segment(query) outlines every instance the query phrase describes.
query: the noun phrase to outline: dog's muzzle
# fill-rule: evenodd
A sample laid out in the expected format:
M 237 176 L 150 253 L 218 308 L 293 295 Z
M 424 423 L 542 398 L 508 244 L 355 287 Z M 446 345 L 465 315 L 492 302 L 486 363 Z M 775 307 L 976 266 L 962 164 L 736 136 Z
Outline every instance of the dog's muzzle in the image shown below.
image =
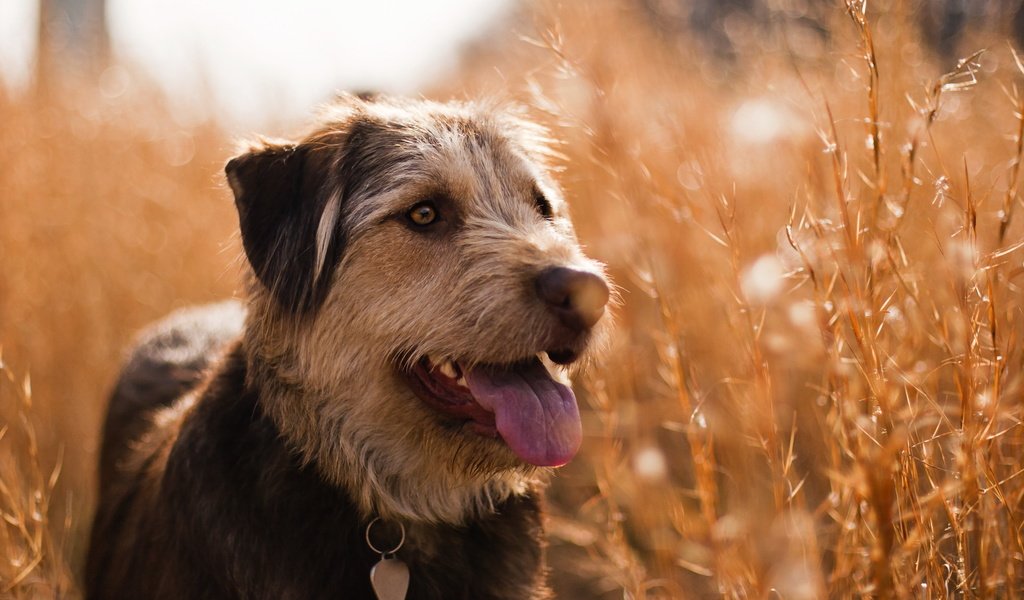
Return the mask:
M 560 466 L 568 462 L 579 449 L 582 438 L 581 422 L 575 397 L 571 388 L 554 378 L 541 359 L 545 353 L 553 362 L 564 365 L 575 361 L 588 342 L 591 331 L 603 315 L 611 293 L 603 278 L 590 272 L 561 267 L 544 269 L 535 279 L 536 294 L 557 322 L 547 349 L 539 348 L 537 354 L 503 364 L 471 364 L 466 368 L 456 360 L 422 358 L 404 374 L 413 392 L 428 406 L 448 418 L 466 423 L 478 434 L 490 437 L 500 437 L 522 461 L 538 466 Z

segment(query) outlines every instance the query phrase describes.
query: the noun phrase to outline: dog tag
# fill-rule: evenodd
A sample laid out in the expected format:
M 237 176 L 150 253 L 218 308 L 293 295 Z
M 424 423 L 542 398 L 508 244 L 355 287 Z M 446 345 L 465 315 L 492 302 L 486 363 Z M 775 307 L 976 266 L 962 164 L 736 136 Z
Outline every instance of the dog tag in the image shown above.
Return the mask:
M 378 600 L 404 600 L 408 591 L 410 575 L 407 565 L 401 560 L 394 558 L 384 558 L 372 567 L 370 574 L 371 583 Z

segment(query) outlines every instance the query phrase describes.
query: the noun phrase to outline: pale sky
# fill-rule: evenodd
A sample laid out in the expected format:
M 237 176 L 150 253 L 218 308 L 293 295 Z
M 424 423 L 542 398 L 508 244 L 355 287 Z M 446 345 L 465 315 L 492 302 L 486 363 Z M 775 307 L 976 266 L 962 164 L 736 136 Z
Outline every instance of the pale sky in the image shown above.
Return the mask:
M 0 80 L 17 88 L 25 84 L 32 62 L 36 36 L 37 3 L 33 0 L 0 0 Z
M 288 2 L 253 0 L 108 0 L 108 24 L 115 53 L 125 61 L 142 67 L 185 106 L 205 106 L 207 94 L 232 117 L 244 121 L 273 117 L 290 118 L 307 114 L 313 105 L 326 99 L 335 89 L 411 92 L 452 68 L 459 48 L 508 11 L 513 0 L 292 0 Z M 36 32 L 37 0 L 0 0 L 0 73 L 9 85 L 22 85 L 30 71 Z

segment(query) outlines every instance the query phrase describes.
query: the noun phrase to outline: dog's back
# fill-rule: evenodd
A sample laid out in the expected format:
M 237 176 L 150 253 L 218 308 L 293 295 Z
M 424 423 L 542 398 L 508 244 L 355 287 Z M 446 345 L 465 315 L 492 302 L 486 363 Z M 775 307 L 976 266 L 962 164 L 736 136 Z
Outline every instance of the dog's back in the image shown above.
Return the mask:
M 122 538 L 131 504 L 138 501 L 136 495 L 142 487 L 143 472 L 163 432 L 154 430 L 157 412 L 181 400 L 202 381 L 212 363 L 241 332 L 246 309 L 238 302 L 229 301 L 207 306 L 180 310 L 151 326 L 141 334 L 127 358 L 111 397 L 104 425 L 99 472 L 99 506 L 104 508 L 97 512 L 92 532 L 92 545 L 87 568 L 89 587 L 96 590 L 106 573 L 119 567 L 110 563 L 115 549 L 102 541 Z

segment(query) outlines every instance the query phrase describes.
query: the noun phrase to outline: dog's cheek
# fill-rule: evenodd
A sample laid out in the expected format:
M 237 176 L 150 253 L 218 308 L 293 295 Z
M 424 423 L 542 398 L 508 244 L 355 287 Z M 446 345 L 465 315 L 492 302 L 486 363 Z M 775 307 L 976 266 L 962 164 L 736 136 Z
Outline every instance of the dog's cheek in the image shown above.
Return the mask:
M 339 292 L 339 303 L 348 304 L 356 317 L 354 325 L 372 335 L 376 332 L 390 338 L 424 337 L 443 330 L 458 302 L 453 296 L 454 284 L 457 277 L 457 256 L 439 241 L 418 239 L 396 227 L 391 227 L 367 237 L 351 248 L 340 277 Z

